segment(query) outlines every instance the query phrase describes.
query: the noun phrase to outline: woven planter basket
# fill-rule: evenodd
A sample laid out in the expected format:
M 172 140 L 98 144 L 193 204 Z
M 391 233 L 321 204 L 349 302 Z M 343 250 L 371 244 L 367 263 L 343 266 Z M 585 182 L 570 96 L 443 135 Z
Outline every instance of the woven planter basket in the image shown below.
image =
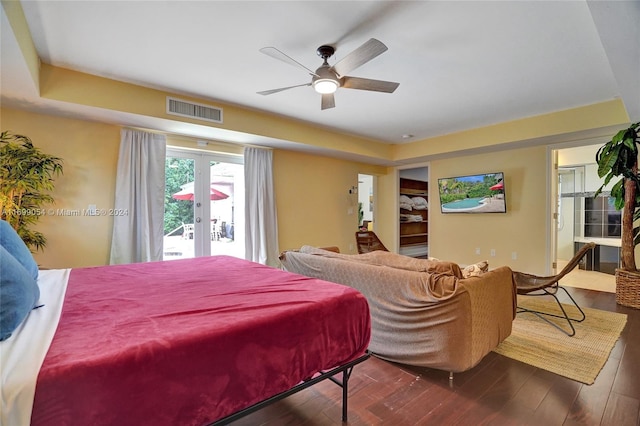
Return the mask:
M 615 273 L 616 279 L 616 302 L 621 305 L 633 308 L 640 309 L 640 272 L 632 272 L 619 269 L 616 269 Z

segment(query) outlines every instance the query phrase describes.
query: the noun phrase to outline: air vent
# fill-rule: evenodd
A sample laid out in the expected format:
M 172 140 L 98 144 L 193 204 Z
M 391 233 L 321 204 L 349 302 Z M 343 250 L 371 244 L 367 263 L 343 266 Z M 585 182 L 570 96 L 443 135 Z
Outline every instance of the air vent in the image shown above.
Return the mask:
M 222 117 L 223 111 L 222 109 L 200 104 L 169 97 L 167 97 L 167 114 L 168 114 L 191 118 L 218 123 L 222 123 Z

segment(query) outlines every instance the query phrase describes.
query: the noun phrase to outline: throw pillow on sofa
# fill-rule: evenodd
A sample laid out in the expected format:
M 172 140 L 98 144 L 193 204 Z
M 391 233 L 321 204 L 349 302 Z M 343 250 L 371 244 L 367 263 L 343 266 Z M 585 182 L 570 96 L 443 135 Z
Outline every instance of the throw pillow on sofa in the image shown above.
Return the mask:
M 462 269 L 462 276 L 465 278 L 476 276 L 480 276 L 488 271 L 488 261 L 483 261 L 475 264 L 469 265 Z

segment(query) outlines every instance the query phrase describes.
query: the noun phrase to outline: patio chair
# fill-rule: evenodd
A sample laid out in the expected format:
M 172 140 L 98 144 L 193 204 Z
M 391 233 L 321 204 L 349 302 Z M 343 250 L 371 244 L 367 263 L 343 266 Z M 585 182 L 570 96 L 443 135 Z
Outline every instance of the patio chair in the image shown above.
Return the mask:
M 211 241 L 219 241 L 222 236 L 221 234 L 221 230 L 220 225 L 216 222 L 218 222 L 216 218 L 211 221 Z
M 355 235 L 356 236 L 357 248 L 359 254 L 367 253 L 378 250 L 389 251 L 384 245 L 373 231 L 357 231 Z
M 595 247 L 596 243 L 588 243 L 582 247 L 561 271 L 557 275 L 546 277 L 538 276 L 521 272 L 513 271 L 513 276 L 517 291 L 517 294 L 533 296 L 552 296 L 557 303 L 563 315 L 559 315 L 527 309 L 519 306 L 517 308 L 517 313 L 529 312 L 534 314 L 543 320 L 562 331 L 570 337 L 575 335 L 575 329 L 572 322 L 582 322 L 586 317 L 586 315 L 566 289 L 559 284 L 560 279 L 573 270 L 587 253 L 587 252 Z M 580 318 L 573 318 L 569 316 L 558 298 L 557 293 L 560 289 L 564 291 L 567 296 L 578 310 L 580 314 Z M 566 320 L 571 331 L 568 331 L 547 317 L 553 317 Z
M 182 238 L 185 239 L 193 239 L 194 237 L 194 224 L 185 224 L 184 222 L 182 223 L 183 227 L 183 233 Z

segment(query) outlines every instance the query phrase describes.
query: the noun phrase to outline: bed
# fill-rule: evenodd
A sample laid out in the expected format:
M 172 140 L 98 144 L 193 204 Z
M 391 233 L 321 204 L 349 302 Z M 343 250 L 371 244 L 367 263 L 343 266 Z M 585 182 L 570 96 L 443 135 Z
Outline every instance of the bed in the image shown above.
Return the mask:
M 327 377 L 343 386 L 343 418 L 346 414 L 346 386 L 352 368 L 367 358 L 370 333 L 369 309 L 365 298 L 354 289 L 227 256 L 74 269 L 41 271 L 38 279 L 43 307 L 33 310 L 11 338 L 0 343 L 2 354 L 2 418 L 5 425 L 21 424 L 42 425 L 191 425 L 224 424 Z

